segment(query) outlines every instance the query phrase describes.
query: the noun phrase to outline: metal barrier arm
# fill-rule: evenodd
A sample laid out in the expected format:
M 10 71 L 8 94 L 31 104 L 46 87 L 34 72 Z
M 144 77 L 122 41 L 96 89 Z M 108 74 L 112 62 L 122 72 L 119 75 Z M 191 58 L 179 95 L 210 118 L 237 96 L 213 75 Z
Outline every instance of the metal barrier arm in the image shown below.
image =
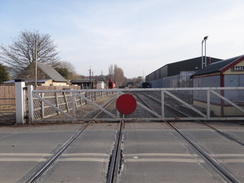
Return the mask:
M 186 106 L 194 111 L 200 115 L 205 118 L 207 118 L 207 116 L 200 111 L 190 105 L 181 99 L 171 93 L 167 91 L 164 92 L 173 98 Z
M 228 99 L 224 97 L 218 93 L 212 90 L 210 92 L 214 94 L 219 97 L 233 106 L 238 109 L 242 112 L 244 113 L 244 109 L 243 109 Z
M 152 114 L 159 118 L 161 118 L 161 117 L 157 112 L 153 111 L 141 103 L 137 101 L 137 104 L 142 107 L 142 108 L 146 110 Z
M 78 95 L 88 102 L 90 103 L 101 110 L 102 111 L 104 112 L 110 116 L 114 118 L 116 118 L 116 116 L 105 109 L 94 102 L 83 95 L 79 93 L 76 94 Z
M 152 110 L 145 105 L 138 101 L 136 101 L 137 105 L 138 105 L 149 112 L 150 113 L 159 118 L 161 118 L 161 116 L 156 112 Z M 117 92 L 120 94 L 124 94 L 125 92 Z M 132 93 L 133 96 L 133 93 L 131 92 L 128 93 Z M 125 91 L 127 92 L 129 91 Z
M 37 94 L 32 93 L 34 94 L 32 95 L 42 101 L 56 110 L 61 113 L 65 116 L 72 120 L 74 120 L 76 119 L 72 116 L 64 112 L 60 109 L 58 108 L 54 105 L 45 99 L 44 99 L 40 96 Z

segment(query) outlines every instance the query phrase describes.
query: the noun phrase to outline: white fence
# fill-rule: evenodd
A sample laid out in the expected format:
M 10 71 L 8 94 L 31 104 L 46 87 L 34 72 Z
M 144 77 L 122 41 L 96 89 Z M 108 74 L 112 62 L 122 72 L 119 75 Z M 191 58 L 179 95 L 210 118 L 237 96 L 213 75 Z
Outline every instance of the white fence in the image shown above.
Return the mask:
M 219 88 L 179 88 L 135 89 L 121 89 L 85 90 L 40 90 L 42 91 L 32 90 L 29 86 L 29 118 L 31 122 L 46 121 L 77 121 L 84 120 L 117 121 L 122 119 L 127 120 L 147 120 L 152 121 L 175 120 L 244 120 L 244 87 Z M 102 97 L 109 99 L 109 94 L 107 93 L 113 91 L 117 97 L 122 94 L 127 93 L 134 95 L 137 101 L 137 107 L 134 113 L 122 116 L 116 109 L 116 106 L 114 105 L 108 109 L 104 107 L 104 101 L 99 104 L 96 100 L 97 98 Z M 87 112 L 91 112 L 97 110 L 99 110 L 106 114 L 99 118 L 87 115 Z M 143 103 L 136 95 L 142 95 L 144 92 L 143 96 L 149 100 Z M 147 106 L 147 103 L 155 108 L 154 110 Z
M 61 119 L 62 121 L 66 118 L 73 121 L 78 119 L 75 118 L 76 114 L 76 110 L 83 106 L 88 104 L 88 102 L 92 103 L 97 100 L 105 97 L 113 93 L 111 90 L 107 91 L 99 91 L 93 92 L 89 90 L 39 90 L 31 91 L 33 87 L 29 87 L 29 97 L 28 95 L 29 101 L 29 120 L 34 121 L 42 121 L 42 119 L 46 119 L 52 117 L 48 120 L 56 121 Z M 58 116 L 58 118 L 52 118 L 53 116 Z

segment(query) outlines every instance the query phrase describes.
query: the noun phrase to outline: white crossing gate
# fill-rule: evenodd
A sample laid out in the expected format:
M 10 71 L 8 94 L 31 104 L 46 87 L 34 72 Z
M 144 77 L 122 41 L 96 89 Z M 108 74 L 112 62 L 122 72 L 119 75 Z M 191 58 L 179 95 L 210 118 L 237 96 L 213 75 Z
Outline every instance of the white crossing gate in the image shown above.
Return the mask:
M 244 87 L 233 87 L 225 88 L 221 87 L 211 88 L 154 88 L 144 89 L 140 88 L 132 89 L 110 89 L 74 90 L 32 90 L 32 86 L 28 90 L 29 112 L 29 118 L 31 122 L 56 121 L 87 121 L 91 120 L 100 121 L 117 121 L 122 119 L 130 121 L 156 121 L 173 120 L 177 121 L 182 120 L 244 120 Z M 108 102 L 114 100 L 124 93 L 129 93 L 135 97 L 137 102 L 137 108 L 132 114 L 126 115 L 122 115 L 117 111 L 115 101 L 110 106 L 104 105 Z M 101 115 L 95 115 L 96 111 L 102 113 Z

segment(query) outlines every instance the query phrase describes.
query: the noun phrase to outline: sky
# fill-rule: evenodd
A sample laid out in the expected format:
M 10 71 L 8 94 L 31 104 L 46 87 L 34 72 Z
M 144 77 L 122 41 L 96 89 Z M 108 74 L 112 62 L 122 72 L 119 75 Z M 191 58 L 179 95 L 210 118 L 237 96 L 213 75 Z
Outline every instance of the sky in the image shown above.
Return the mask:
M 66 61 L 72 64 L 78 74 L 89 76 L 89 69 L 91 68 L 93 75 L 108 74 L 108 68 L 112 65 L 116 65 L 123 69 L 125 77 L 132 78 L 141 76 L 144 77 L 159 68 L 170 63 L 197 57 L 201 56 L 201 43 L 204 37 L 208 36 L 206 43 L 206 55 L 215 58 L 225 59 L 244 54 L 244 0 L 123 0 L 0 0 L 0 45 L 6 46 L 11 44 L 19 35 L 21 31 L 38 31 L 42 34 L 49 34 L 56 45 L 59 56 L 62 61 Z

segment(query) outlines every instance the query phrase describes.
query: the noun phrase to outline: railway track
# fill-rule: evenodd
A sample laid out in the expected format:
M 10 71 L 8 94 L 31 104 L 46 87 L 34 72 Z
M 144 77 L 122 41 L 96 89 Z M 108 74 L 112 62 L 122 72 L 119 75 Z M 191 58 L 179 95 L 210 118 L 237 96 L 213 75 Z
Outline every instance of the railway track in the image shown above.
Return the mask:
M 115 100 L 116 102 L 116 97 L 114 97 L 112 98 L 106 102 L 103 106 L 98 106 L 100 105 L 96 106 L 99 108 L 97 110 L 91 111 L 88 115 L 87 113 L 86 119 L 89 119 L 91 121 L 96 121 L 98 117 L 101 121 L 102 118 L 105 118 L 109 116 L 110 114 L 111 116 L 114 115 L 114 116 L 116 115 L 109 111 L 112 109 L 110 109 L 113 104 L 114 106 Z
M 152 110 L 154 111 L 153 107 L 150 106 L 150 104 L 152 100 L 155 103 L 159 103 L 157 104 L 161 105 L 161 101 L 159 100 L 159 96 L 156 95 L 154 96 L 141 92 L 139 94 L 135 94 L 135 96 Z M 209 128 L 215 131 L 219 134 L 225 138 L 241 145 L 242 146 L 244 146 L 244 143 L 236 138 L 232 135 L 217 129 L 212 126 L 206 122 L 197 120 L 198 123 L 208 127 Z M 173 116 L 190 117 L 194 117 L 195 113 L 190 114 L 189 112 L 185 113 L 187 112 L 182 111 L 175 107 L 170 105 L 166 102 L 165 105 L 167 113 L 173 114 L 171 115 Z M 141 98 L 143 97 L 147 97 L 148 99 L 143 99 Z M 151 101 L 148 101 L 149 98 Z M 236 122 L 239 124 L 241 123 Z
M 232 183 L 239 183 L 242 181 L 240 181 L 230 172 L 227 169 L 220 165 L 220 163 L 215 159 L 209 155 L 205 149 L 204 149 L 190 138 L 186 135 L 174 125 L 170 122 L 164 121 L 173 129 L 175 130 L 180 137 L 181 138 L 188 144 L 189 144 L 192 149 L 214 170 L 216 172 L 226 181 Z
M 228 134 L 222 131 L 217 129 L 209 124 L 205 122 L 199 120 L 195 122 L 197 122 L 215 131 L 219 134 L 225 138 L 241 145 L 242 146 L 244 146 L 244 143 L 234 137 L 230 134 Z M 152 110 L 154 110 L 154 108 L 149 104 L 153 104 L 149 101 L 141 98 L 144 96 L 148 98 L 148 99 L 161 105 L 161 101 L 158 98 L 148 94 L 140 92 L 140 96 L 139 94 L 136 94 L 136 97 L 140 98 L 138 99 L 140 100 Z M 175 115 L 179 115 L 186 117 L 193 117 L 193 116 L 178 109 L 173 106 L 168 105 L 170 104 L 165 104 L 168 110 L 167 112 L 171 113 Z M 169 111 L 170 109 L 171 111 L 171 112 Z
M 135 92 L 133 93 L 132 93 L 136 98 L 153 111 L 157 113 L 158 115 L 156 116 L 160 116 L 162 111 L 161 112 L 161 107 L 162 103 L 160 99 L 159 98 L 158 93 L 153 94 L 155 95 L 145 93 L 143 92 Z M 165 102 L 164 107 L 165 105 L 165 109 L 164 113 L 166 114 L 166 117 L 173 117 L 177 118 L 182 117 L 193 117 L 189 114 L 185 113 L 185 112 L 178 109 L 173 105 L 170 105 L 169 102 Z
M 165 122 L 174 132 L 170 132 L 170 134 L 174 135 L 190 148 L 196 153 L 195 157 L 198 156 L 198 159 L 202 158 L 201 163 L 202 161 L 206 162 L 207 166 L 211 167 L 211 169 L 219 174 L 222 178 L 224 182 L 231 182 L 235 183 L 240 182 L 235 176 L 224 167 L 215 159 L 210 155 L 208 153 L 203 147 L 194 141 L 191 137 L 186 134 L 184 130 L 182 130 L 173 122 Z M 128 153 L 124 152 L 124 148 L 121 147 L 122 141 L 124 134 L 123 129 L 124 131 L 125 124 L 122 120 L 118 125 L 116 122 L 115 137 L 116 137 L 113 146 L 111 156 L 110 156 L 105 179 L 106 179 L 106 183 L 110 183 L 121 182 L 116 179 L 121 178 L 121 171 L 123 172 L 124 168 L 121 170 L 121 167 L 124 162 L 124 157 L 122 156 L 128 157 L 128 155 L 122 153 Z M 23 180 L 20 182 L 42 182 L 43 178 L 42 175 L 48 172 L 48 174 L 52 174 L 53 170 L 51 171 L 53 165 L 60 157 L 63 153 L 79 136 L 83 134 L 86 130 L 92 123 L 83 126 L 83 127 L 70 138 L 67 142 L 63 144 L 59 151 L 49 158 L 49 160 L 34 174 L 24 181 Z M 48 178 L 47 176 L 46 182 L 48 182 Z M 135 155 L 132 157 L 136 158 Z M 154 152 L 152 148 L 152 152 Z M 40 181 L 40 177 L 42 178 Z M 61 166 L 63 165 L 58 165 Z
M 112 149 L 112 154 L 110 158 L 109 166 L 108 168 L 107 179 L 106 183 L 116 183 L 117 181 L 117 176 L 121 168 L 122 154 L 121 144 L 122 142 L 122 136 L 124 125 L 124 121 L 120 121 L 119 130 L 117 131 L 116 138 L 113 150 Z
M 231 141 L 232 141 L 242 146 L 244 146 L 244 143 L 236 138 L 232 135 L 224 132 L 218 129 L 217 129 L 209 124 L 208 124 L 204 122 L 198 122 L 210 128 L 211 129 L 212 129 L 222 136 L 230 140 Z
M 212 171 L 216 172 L 223 180 L 223 182 L 228 182 L 237 183 L 241 182 L 229 169 L 221 165 L 222 163 L 217 159 L 210 155 L 208 151 L 203 147 L 194 141 L 189 134 L 177 127 L 174 123 L 169 121 L 164 121 L 175 133 L 178 139 L 180 139 L 206 163 L 210 167 Z M 74 142 L 77 138 L 83 134 L 86 130 L 98 116 L 103 115 L 101 111 L 97 111 L 96 115 L 93 112 L 93 120 L 85 124 L 80 130 L 75 132 L 64 144 L 43 163 L 41 163 L 37 166 L 40 167 L 34 173 L 24 176 L 21 180 L 21 182 L 31 183 L 35 182 L 39 182 L 42 175 L 49 171 L 52 167 L 62 155 Z M 114 132 L 115 133 L 115 137 L 110 156 L 108 161 L 108 165 L 105 177 L 106 183 L 116 183 L 119 175 L 120 175 L 121 167 L 123 163 L 123 148 L 121 147 L 122 143 L 123 136 L 123 132 L 125 125 L 125 121 L 120 121 Z M 133 94 L 141 103 L 156 114 L 160 113 L 159 112 L 156 105 L 160 105 L 160 101 L 157 98 L 140 93 L 138 94 Z M 213 131 L 221 135 L 222 137 L 232 141 L 243 147 L 243 142 L 236 139 L 229 134 L 228 135 L 222 131 L 217 129 L 210 125 L 205 123 L 197 122 L 201 125 L 204 125 Z M 187 116 L 189 114 L 186 114 L 173 107 L 169 106 L 167 108 L 168 112 L 180 114 L 183 116 Z M 109 108 L 114 101 L 113 99 L 104 106 L 104 108 Z
M 91 122 L 89 122 L 84 126 L 77 132 L 72 135 L 70 139 L 65 142 L 58 151 L 51 156 L 44 164 L 42 164 L 38 170 L 26 180 L 23 182 L 28 183 L 33 183 L 38 181 L 38 180 L 44 172 L 48 170 L 54 163 L 62 154 L 72 143 L 73 142 L 77 139 L 78 135 L 79 137 L 83 131 L 88 127 Z
M 40 165 L 38 170 L 36 170 L 34 174 L 30 176 L 29 174 L 27 179 L 26 177 L 28 176 L 23 176 L 26 178 L 22 178 L 19 182 L 32 183 L 39 182 L 43 182 L 39 180 L 43 174 L 49 171 L 63 153 L 85 130 L 91 123 L 91 121 L 84 126 L 77 132 L 73 134 L 70 139 L 63 144 L 61 148 L 48 159 L 44 164 Z M 115 183 L 117 180 L 117 176 L 120 170 L 121 166 L 122 151 L 121 148 L 122 138 L 122 134 L 124 123 L 123 121 L 120 121 L 118 131 L 117 129 L 116 137 L 112 152 L 109 159 L 108 168 L 106 178 L 106 183 Z
M 19 182 L 31 183 L 40 182 L 42 182 L 40 180 L 41 176 L 52 168 L 52 167 L 56 162 L 62 155 L 72 144 L 78 137 L 82 135 L 82 134 L 94 121 L 98 116 L 103 115 L 102 111 L 98 111 L 94 114 L 93 120 L 92 120 L 88 122 L 77 131 L 64 143 L 63 144 L 56 152 L 47 159 L 47 161 L 38 165 L 38 169 L 35 169 L 34 173 L 31 174 L 29 173 L 22 178 Z M 120 170 L 122 153 L 121 147 L 122 139 L 122 133 L 124 125 L 124 121 L 119 121 L 119 126 L 116 133 L 116 136 L 113 147 L 112 152 L 109 159 L 108 168 L 106 178 L 106 183 L 115 183 L 117 178 L 117 175 Z M 104 108 L 108 108 L 114 101 L 114 99 L 113 99 L 103 106 Z
M 189 145 L 205 162 L 227 182 L 236 183 L 240 183 L 241 181 L 236 178 L 231 172 L 221 165 L 222 164 L 208 154 L 208 152 L 183 132 L 179 129 L 172 122 L 166 121 L 165 122 L 166 124 L 177 133 L 177 135 Z M 144 93 L 134 95 L 149 108 L 154 111 L 154 108 L 149 104 L 154 105 L 151 101 L 161 104 L 161 101 L 160 101 L 156 98 Z M 240 145 L 243 146 L 244 143 L 235 138 L 229 134 L 227 134 L 215 128 L 210 125 L 203 122 L 198 121 L 199 124 L 206 126 L 212 130 L 219 134 L 223 137 Z M 171 113 L 175 113 L 183 115 L 189 117 L 189 115 L 183 112 L 182 112 L 175 108 L 166 104 L 167 108 L 173 112 Z M 146 96 L 149 99 L 141 99 Z

